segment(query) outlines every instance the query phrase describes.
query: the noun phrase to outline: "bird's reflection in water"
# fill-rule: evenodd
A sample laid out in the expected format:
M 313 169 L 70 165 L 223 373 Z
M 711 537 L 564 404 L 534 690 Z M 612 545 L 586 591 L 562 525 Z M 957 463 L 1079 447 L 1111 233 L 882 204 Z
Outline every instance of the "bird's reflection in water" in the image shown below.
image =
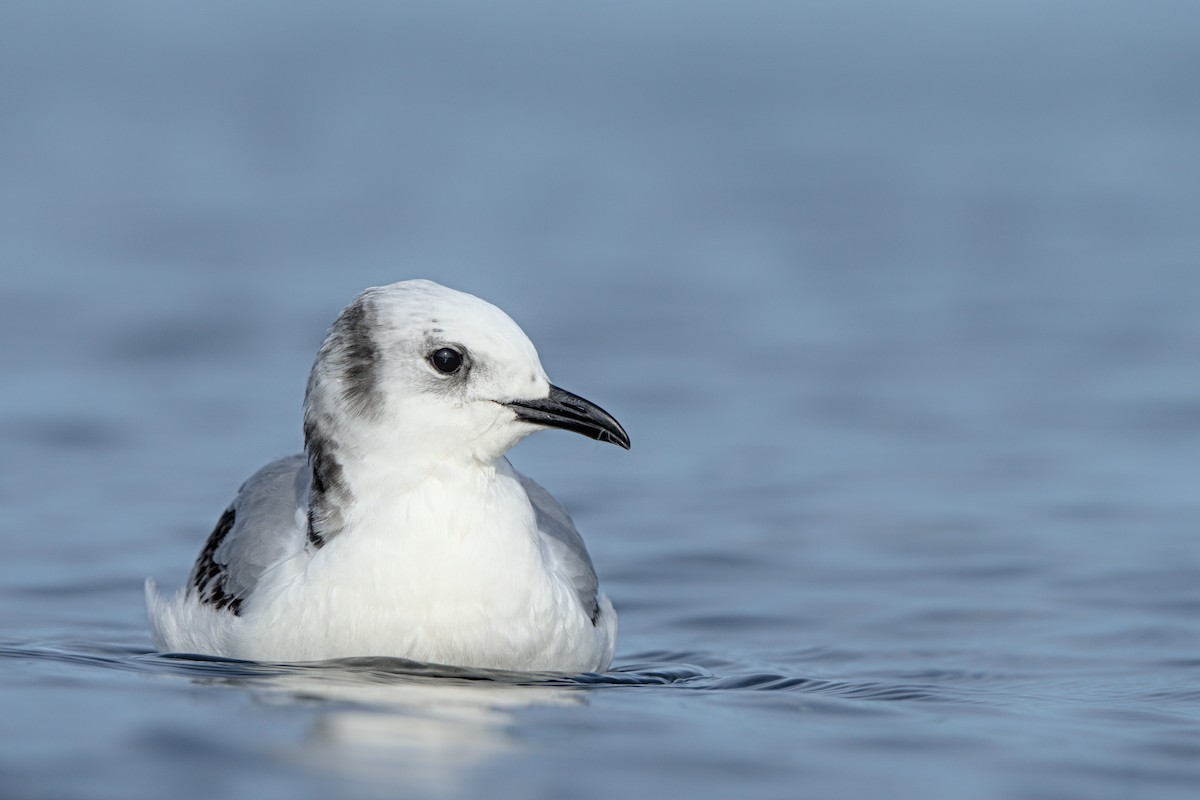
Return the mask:
M 393 793 L 405 789 L 451 797 L 464 788 L 474 769 L 520 749 L 521 743 L 511 732 L 516 712 L 530 707 L 583 705 L 587 699 L 580 687 L 516 683 L 505 680 L 475 679 L 404 673 L 392 669 L 349 672 L 322 669 L 280 673 L 261 685 L 272 699 L 311 702 L 324 706 L 309 733 L 292 754 L 298 761 L 359 784 Z

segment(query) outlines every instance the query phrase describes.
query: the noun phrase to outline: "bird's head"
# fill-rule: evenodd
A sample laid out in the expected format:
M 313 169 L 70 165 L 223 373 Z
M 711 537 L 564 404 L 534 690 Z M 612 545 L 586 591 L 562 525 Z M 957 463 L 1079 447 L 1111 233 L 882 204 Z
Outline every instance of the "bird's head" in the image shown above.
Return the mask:
M 306 445 L 317 435 L 354 449 L 360 458 L 375 452 L 409 458 L 416 450 L 439 459 L 469 458 L 484 462 L 494 461 L 521 439 L 539 428 L 556 427 L 629 448 L 629 437 L 613 417 L 594 404 L 551 384 L 529 339 L 507 314 L 482 299 L 423 280 L 413 280 L 365 290 L 345 309 L 331 327 L 314 363 L 305 400 Z

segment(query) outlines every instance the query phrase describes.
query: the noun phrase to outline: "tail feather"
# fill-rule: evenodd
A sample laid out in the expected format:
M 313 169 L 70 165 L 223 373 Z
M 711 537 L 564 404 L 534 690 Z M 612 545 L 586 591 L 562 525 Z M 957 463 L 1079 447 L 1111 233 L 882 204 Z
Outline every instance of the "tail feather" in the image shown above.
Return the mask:
M 199 602 L 195 594 L 182 589 L 172 595 L 159 594 L 154 579 L 147 579 L 145 586 L 145 601 L 151 636 L 156 649 L 160 652 L 185 653 L 225 656 L 233 656 L 229 645 L 230 637 L 239 620 L 236 616 Z
M 156 583 L 151 577 L 145 581 L 144 590 L 146 611 L 152 640 L 156 649 L 162 653 L 169 650 L 163 630 L 163 623 L 167 614 L 166 603 L 158 593 Z

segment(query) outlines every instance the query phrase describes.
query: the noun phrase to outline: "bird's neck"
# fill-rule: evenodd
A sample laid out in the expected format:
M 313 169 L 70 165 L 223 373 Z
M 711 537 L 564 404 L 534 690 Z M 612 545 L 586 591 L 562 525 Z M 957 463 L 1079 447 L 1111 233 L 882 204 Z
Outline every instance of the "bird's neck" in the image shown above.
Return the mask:
M 456 506 L 461 496 L 487 497 L 498 473 L 508 476 L 512 471 L 505 458 L 484 462 L 464 453 L 456 456 L 427 447 L 381 447 L 379 441 L 364 437 L 360 442 L 342 432 L 330 431 L 318 422 L 306 423 L 305 449 L 312 474 L 308 502 L 308 539 L 311 546 L 319 548 L 345 530 L 371 528 L 375 519 L 391 519 L 408 514 L 409 504 L 441 506 L 448 512 Z

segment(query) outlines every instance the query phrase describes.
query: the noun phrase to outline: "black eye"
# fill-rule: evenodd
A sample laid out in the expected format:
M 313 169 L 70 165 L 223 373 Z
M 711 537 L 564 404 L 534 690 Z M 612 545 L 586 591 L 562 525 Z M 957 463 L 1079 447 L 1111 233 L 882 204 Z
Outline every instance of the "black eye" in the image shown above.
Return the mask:
M 456 372 L 461 368 L 463 361 L 463 355 L 456 350 L 448 347 L 444 347 L 437 350 L 430 355 L 430 361 L 437 370 L 445 374 L 452 374 Z

